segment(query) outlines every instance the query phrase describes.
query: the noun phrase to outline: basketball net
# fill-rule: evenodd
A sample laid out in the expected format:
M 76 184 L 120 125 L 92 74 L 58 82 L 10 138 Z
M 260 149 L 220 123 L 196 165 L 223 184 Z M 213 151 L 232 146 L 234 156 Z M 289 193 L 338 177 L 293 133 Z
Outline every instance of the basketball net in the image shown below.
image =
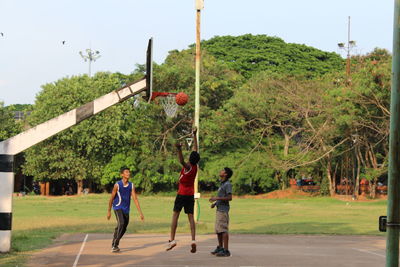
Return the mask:
M 189 149 L 190 149 L 191 146 L 193 141 L 193 138 L 186 138 L 186 141 L 188 145 Z
M 175 95 L 171 94 L 172 95 L 169 95 L 161 97 L 160 98 L 159 100 L 167 116 L 171 118 L 175 117 L 178 109 L 178 105 L 176 102 L 176 100 Z

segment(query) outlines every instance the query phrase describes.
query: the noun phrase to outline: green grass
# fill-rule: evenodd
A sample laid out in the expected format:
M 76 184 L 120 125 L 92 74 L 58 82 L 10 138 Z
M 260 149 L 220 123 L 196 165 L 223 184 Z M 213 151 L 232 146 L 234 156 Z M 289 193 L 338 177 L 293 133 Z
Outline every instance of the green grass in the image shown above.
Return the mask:
M 386 214 L 386 201 L 360 202 L 347 202 L 325 197 L 312 197 L 297 199 L 253 199 L 235 198 L 231 203 L 231 222 L 230 229 L 232 233 L 273 234 L 322 234 L 345 235 L 381 235 L 377 230 L 377 221 L 379 216 Z M 106 212 L 109 195 L 102 194 L 77 197 L 57 197 L 47 198 L 35 196 L 14 199 L 12 253 L 0 255 L 0 266 L 20 266 L 33 251 L 49 245 L 51 240 L 64 233 L 111 233 L 115 225 L 115 219 L 106 220 Z M 131 216 L 131 222 L 128 228 L 128 233 L 166 233 L 166 240 L 169 229 L 174 197 L 160 196 L 143 196 L 139 198 L 145 217 L 145 223 L 140 222 L 134 207 Z M 198 234 L 213 233 L 214 211 L 210 209 L 207 199 L 200 199 L 201 215 L 197 230 Z M 182 212 L 178 230 L 178 233 L 188 233 L 189 229 L 186 217 Z

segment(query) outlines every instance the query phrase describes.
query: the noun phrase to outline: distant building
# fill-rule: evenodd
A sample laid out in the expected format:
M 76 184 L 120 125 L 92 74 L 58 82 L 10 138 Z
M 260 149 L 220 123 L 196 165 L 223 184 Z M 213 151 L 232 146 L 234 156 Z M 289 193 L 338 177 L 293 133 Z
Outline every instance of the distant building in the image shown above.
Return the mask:
M 26 117 L 28 117 L 31 113 L 31 111 L 13 111 L 14 115 L 14 119 L 17 120 L 17 121 L 26 119 Z

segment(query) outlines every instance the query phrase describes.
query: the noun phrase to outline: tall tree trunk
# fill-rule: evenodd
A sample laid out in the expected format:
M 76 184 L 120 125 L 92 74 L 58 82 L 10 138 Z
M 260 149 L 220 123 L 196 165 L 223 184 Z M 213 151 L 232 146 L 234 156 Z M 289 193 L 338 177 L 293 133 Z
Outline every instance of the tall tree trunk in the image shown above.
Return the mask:
M 376 198 L 376 192 L 377 182 L 377 178 L 375 178 L 370 182 L 369 186 L 370 190 L 370 197 L 374 199 Z
M 289 149 L 290 139 L 289 134 L 288 136 L 285 132 L 284 135 L 284 157 L 286 158 L 288 155 Z
M 283 172 L 281 178 L 282 176 L 282 190 L 285 190 L 287 187 L 287 172 L 285 171 Z
M 78 187 L 77 190 L 77 194 L 80 195 L 82 194 L 83 190 L 83 182 L 82 180 L 78 180 L 77 183 Z
M 368 144 L 368 154 L 372 167 L 376 170 L 378 169 L 378 165 L 376 157 L 374 153 L 373 148 L 371 144 Z M 375 197 L 376 199 L 376 190 L 378 179 L 378 177 L 374 177 L 370 182 L 370 197 L 374 199 Z
M 357 164 L 356 173 L 356 179 L 354 187 L 354 194 L 356 197 L 357 198 L 359 194 L 359 190 L 360 176 L 361 162 L 360 158 L 360 154 L 358 149 L 356 146 L 356 160 Z
M 331 157 L 330 154 L 327 158 L 326 168 L 326 172 L 327 178 L 329 182 L 329 187 L 330 195 L 333 196 L 334 196 L 336 192 L 335 193 L 336 186 L 335 179 L 332 175 L 332 168 Z
M 282 181 L 281 177 L 281 173 L 280 172 L 276 172 L 275 177 L 276 181 L 277 181 L 280 188 L 281 189 L 283 189 Z
M 40 194 L 41 196 L 45 196 L 46 194 L 46 183 L 44 182 L 40 182 Z
M 50 182 L 46 182 L 45 185 L 45 192 L 46 196 L 50 196 Z

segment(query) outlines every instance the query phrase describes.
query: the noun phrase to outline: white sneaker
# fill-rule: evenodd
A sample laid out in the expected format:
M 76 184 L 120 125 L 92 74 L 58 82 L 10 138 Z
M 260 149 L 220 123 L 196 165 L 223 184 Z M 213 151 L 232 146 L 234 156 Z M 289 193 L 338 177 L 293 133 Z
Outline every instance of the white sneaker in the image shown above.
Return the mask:
M 166 251 L 168 251 L 174 248 L 177 244 L 175 240 L 171 240 L 173 241 L 169 241 L 166 248 Z

